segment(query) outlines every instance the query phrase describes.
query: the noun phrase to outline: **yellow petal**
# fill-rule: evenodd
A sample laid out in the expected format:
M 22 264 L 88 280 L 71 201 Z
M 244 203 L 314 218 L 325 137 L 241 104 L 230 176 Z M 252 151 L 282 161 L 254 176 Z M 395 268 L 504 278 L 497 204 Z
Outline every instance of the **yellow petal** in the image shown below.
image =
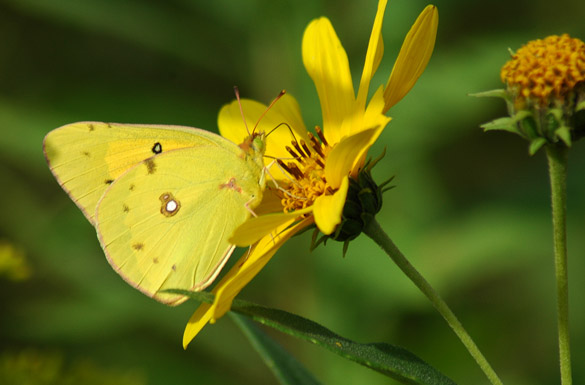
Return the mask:
M 384 49 L 383 41 L 381 33 L 384 13 L 387 4 L 387 0 L 381 0 L 378 4 L 378 8 L 369 42 L 363 71 L 358 92 L 357 103 L 357 110 L 364 110 L 368 93 L 370 82 L 378 67 L 382 58 Z
M 313 223 L 313 217 L 309 216 L 290 228 L 289 226 L 295 221 L 292 220 L 275 229 L 274 233 L 263 238 L 251 249 L 250 253 L 245 254 L 230 270 L 215 287 L 212 292 L 215 293 L 214 304 L 201 304 L 192 316 L 189 321 L 184 332 L 183 341 L 184 349 L 208 322 L 213 323 L 228 311 L 235 297 L 258 273 L 266 264 L 280 247 L 292 236 L 307 226 Z
M 354 170 L 354 166 L 363 156 L 382 131 L 384 127 L 375 127 L 345 138 L 332 149 L 327 158 L 325 169 L 325 176 L 327 181 L 334 189 L 339 188 L 344 178 L 348 176 Z
M 276 158 L 290 158 L 290 154 L 285 150 L 285 145 L 290 145 L 291 140 L 295 138 L 298 140 L 303 139 L 307 142 L 305 125 L 302 119 L 299 106 L 293 95 L 285 94 L 266 112 L 267 106 L 259 102 L 248 99 L 242 99 L 241 103 L 246 121 L 245 126 L 237 99 L 223 106 L 218 116 L 218 126 L 221 135 L 239 145 L 249 134 L 246 130 L 246 126 L 251 133 L 257 123 L 256 132 L 271 132 L 266 141 L 266 152 L 265 165 L 267 166 Z M 261 118 L 264 112 L 267 113 Z
M 245 247 L 254 244 L 260 239 L 268 235 L 283 224 L 310 212 L 313 211 L 311 207 L 305 209 L 287 213 L 280 212 L 261 216 L 248 219 L 245 223 L 241 225 L 236 229 L 229 242 L 240 247 Z
M 202 303 L 193 314 L 190 318 L 188 322 L 184 331 L 183 340 L 183 348 L 186 349 L 188 345 L 208 322 L 209 322 L 213 314 L 210 310 L 212 304 Z
M 315 219 L 315 223 L 321 232 L 326 235 L 332 234 L 337 225 L 341 222 L 343 209 L 347 196 L 349 181 L 347 176 L 342 179 L 339 189 L 332 195 L 322 195 L 316 199 L 313 205 L 313 215 Z
M 437 8 L 433 5 L 428 5 L 421 13 L 411 28 L 404 41 L 397 59 L 395 63 L 384 92 L 385 102 L 386 100 L 384 113 L 387 111 L 407 94 L 414 85 L 426 67 L 433 51 L 435 42 L 438 24 L 438 13 Z
M 303 62 L 308 73 L 315 84 L 320 101 L 323 117 L 323 130 L 327 141 L 332 145 L 338 142 L 345 134 L 340 131 L 343 120 L 354 113 L 355 97 L 348 59 L 346 53 L 339 40 L 328 18 L 322 17 L 311 22 L 306 29 L 303 37 L 302 48 Z
M 229 309 L 233 300 L 237 295 L 258 273 L 266 264 L 280 247 L 291 237 L 304 228 L 313 223 L 313 217 L 310 216 L 291 226 L 295 220 L 287 222 L 276 228 L 274 232 L 260 240 L 252 249 L 249 255 L 242 264 L 239 263 L 231 269 L 236 270 L 234 275 L 230 274 L 225 283 L 218 285 L 214 305 L 216 305 L 214 312 L 213 319 L 217 319 L 224 315 Z

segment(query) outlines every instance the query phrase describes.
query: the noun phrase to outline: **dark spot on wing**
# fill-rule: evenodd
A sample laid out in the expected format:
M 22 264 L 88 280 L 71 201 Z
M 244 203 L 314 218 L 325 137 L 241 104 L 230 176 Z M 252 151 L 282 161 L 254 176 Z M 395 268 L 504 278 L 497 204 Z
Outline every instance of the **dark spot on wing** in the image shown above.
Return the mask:
M 113 183 L 115 181 L 112 179 L 107 179 L 103 182 L 106 184 L 108 184 L 108 185 Z
M 129 189 L 130 191 L 134 191 L 135 187 L 135 185 L 134 184 L 130 184 Z
M 129 208 L 126 204 L 123 204 L 123 211 L 126 213 L 128 213 L 130 209 Z
M 162 151 L 162 146 L 160 142 L 156 142 L 152 148 L 153 149 L 151 149 L 154 154 L 160 154 Z
M 168 192 L 162 194 L 159 198 L 161 202 L 161 206 L 160 213 L 167 217 L 171 217 L 175 215 L 180 211 L 181 205 L 180 201 L 175 198 L 172 193 Z
M 153 159 L 148 159 L 143 163 L 146 165 L 148 174 L 154 174 L 156 171 L 156 165 Z
M 138 243 L 134 243 L 132 246 L 133 249 L 137 251 L 140 251 L 144 249 L 144 244 L 139 242 Z
M 90 153 L 86 151 L 83 151 L 82 154 L 83 155 L 87 157 L 90 157 Z
M 154 257 L 156 258 L 153 258 L 153 262 L 154 264 L 158 264 L 159 262 L 158 258 Z
M 95 130 L 95 126 L 93 124 L 89 124 L 88 127 L 90 132 L 94 131 Z

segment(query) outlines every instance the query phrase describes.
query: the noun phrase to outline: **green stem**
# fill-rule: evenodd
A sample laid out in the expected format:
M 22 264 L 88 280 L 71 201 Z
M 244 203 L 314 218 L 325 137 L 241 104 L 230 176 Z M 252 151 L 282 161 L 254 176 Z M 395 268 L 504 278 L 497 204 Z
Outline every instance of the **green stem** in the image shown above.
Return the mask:
M 568 149 L 565 147 L 548 145 L 546 151 L 549 167 L 551 191 L 553 229 L 554 241 L 555 269 L 557 288 L 557 311 L 558 333 L 561 380 L 562 385 L 572 385 L 568 316 L 569 315 L 568 306 L 568 279 L 567 256 L 566 217 L 566 189 Z
M 377 243 L 406 275 L 421 291 L 430 301 L 447 322 L 482 370 L 493 385 L 502 385 L 502 382 L 480 351 L 475 343 L 446 303 L 424 278 L 410 263 L 393 242 L 383 230 L 374 218 L 364 229 L 364 233 Z

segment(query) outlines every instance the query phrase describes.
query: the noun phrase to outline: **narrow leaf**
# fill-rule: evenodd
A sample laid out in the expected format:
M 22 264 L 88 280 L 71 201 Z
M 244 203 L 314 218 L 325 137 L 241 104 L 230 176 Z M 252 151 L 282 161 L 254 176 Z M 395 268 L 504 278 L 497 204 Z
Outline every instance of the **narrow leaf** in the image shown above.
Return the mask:
M 443 385 L 454 385 L 453 381 L 412 353 L 402 348 L 384 343 L 374 343 L 364 344 L 355 342 L 340 336 L 312 321 L 291 313 L 276 309 L 267 308 L 240 300 L 235 300 L 232 306 L 232 311 L 248 316 L 258 322 L 295 337 L 323 347 L 345 358 L 370 368 L 406 384 Z
M 320 384 L 306 368 L 279 344 L 259 328 L 249 319 L 234 312 L 229 312 L 230 316 L 248 339 L 252 345 L 281 384 L 286 385 L 303 385 Z
M 232 304 L 231 311 L 247 316 L 260 323 L 297 338 L 307 341 L 325 348 L 342 357 L 377 371 L 387 376 L 406 384 L 429 385 L 456 385 L 453 381 L 412 353 L 403 348 L 384 343 L 358 343 L 338 335 L 317 323 L 297 315 L 280 310 L 265 307 L 241 300 L 235 299 Z M 169 292 L 185 295 L 200 302 L 210 302 L 209 293 L 193 292 L 182 290 L 165 290 Z

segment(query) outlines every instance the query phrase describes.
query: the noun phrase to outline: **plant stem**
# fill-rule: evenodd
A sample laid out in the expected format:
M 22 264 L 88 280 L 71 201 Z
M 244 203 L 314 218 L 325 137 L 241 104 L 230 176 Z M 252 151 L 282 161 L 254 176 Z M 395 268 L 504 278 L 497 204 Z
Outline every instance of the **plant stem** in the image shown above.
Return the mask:
M 446 303 L 424 278 L 412 265 L 400 251 L 393 242 L 383 230 L 374 218 L 364 229 L 364 233 L 367 235 L 379 245 L 405 274 L 421 291 L 430 301 L 447 322 L 493 385 L 502 385 L 502 382 L 485 358 L 475 343 Z
M 557 292 L 557 314 L 561 385 L 572 385 L 568 316 L 568 279 L 567 256 L 566 217 L 566 190 L 567 168 L 568 148 L 549 144 L 546 149 L 549 170 L 551 189 L 552 212 L 554 243 L 554 255 Z

